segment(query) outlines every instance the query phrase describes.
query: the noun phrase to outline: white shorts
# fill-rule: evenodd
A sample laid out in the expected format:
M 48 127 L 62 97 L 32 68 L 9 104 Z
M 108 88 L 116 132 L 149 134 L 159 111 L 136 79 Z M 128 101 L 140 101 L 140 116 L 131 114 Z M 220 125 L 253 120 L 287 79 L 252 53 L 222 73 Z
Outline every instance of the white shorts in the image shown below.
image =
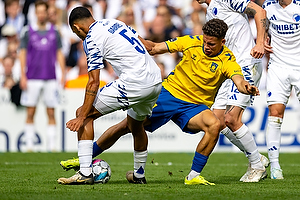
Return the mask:
M 231 79 L 226 79 L 223 83 L 219 89 L 219 90 L 215 99 L 215 101 L 212 107 L 212 109 L 226 109 L 227 104 L 228 105 L 232 105 L 240 107 L 244 109 L 249 106 L 253 104 L 254 98 L 254 96 L 250 95 L 246 95 L 239 92 L 237 88 Z M 241 67 L 244 75 L 245 80 L 246 80 L 252 85 L 258 86 L 261 77 L 262 71 L 262 66 L 261 62 L 257 62 L 252 65 Z
M 43 100 L 47 108 L 54 108 L 58 103 L 58 96 L 59 98 L 58 89 L 58 84 L 56 80 L 40 80 L 30 79 L 28 80 L 27 81 L 27 90 L 23 90 L 21 96 L 21 105 L 28 107 L 36 107 L 37 104 L 39 100 L 41 93 L 43 93 Z
M 141 87 L 131 87 L 130 85 L 126 84 L 119 79 L 112 82 L 101 88 L 98 92 L 93 105 L 100 113 L 104 115 L 121 109 L 124 110 L 128 110 L 127 113 L 130 117 L 134 118 L 135 120 L 142 121 L 147 117 L 145 116 L 151 115 L 153 107 L 157 100 L 161 90 L 161 82 L 153 86 L 145 88 Z
M 296 95 L 299 101 L 300 101 L 300 69 L 291 69 L 293 68 L 279 66 L 270 62 L 268 67 L 267 78 L 267 102 L 268 106 L 274 104 L 278 103 L 286 105 L 290 96 L 292 89 L 292 87 L 294 87 Z

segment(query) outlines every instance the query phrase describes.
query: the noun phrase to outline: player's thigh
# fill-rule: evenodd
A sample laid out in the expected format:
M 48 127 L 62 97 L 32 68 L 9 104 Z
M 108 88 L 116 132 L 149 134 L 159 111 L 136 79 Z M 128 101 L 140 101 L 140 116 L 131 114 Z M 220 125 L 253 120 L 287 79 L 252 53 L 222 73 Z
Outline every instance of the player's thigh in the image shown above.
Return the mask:
M 95 99 L 93 105 L 102 115 L 107 114 L 121 109 L 123 110 L 127 110 L 135 105 L 140 104 L 142 102 L 146 103 L 145 107 L 147 107 L 147 111 L 151 113 L 154 104 L 158 97 L 161 88 L 161 84 L 159 84 L 155 87 L 148 88 L 144 88 L 132 87 L 123 83 L 120 79 L 108 84 L 99 90 Z M 151 100 L 151 103 L 148 102 Z
M 227 106 L 229 105 L 236 106 L 240 107 L 244 109 L 252 104 L 254 100 L 254 96 L 244 94 L 240 93 L 234 83 L 231 81 L 228 93 Z
M 178 99 L 173 96 L 164 88 L 162 88 L 158 98 L 154 106 L 151 114 L 144 123 L 144 126 L 146 130 L 152 132 L 154 131 L 171 120 L 172 117 L 177 114 L 178 108 L 182 105 L 182 101 Z M 182 127 L 186 126 L 182 123 Z M 183 122 L 183 119 L 179 121 Z M 187 119 L 186 121 L 186 122 L 190 119 Z
M 293 72 L 291 77 L 292 81 L 291 83 L 294 88 L 295 92 L 296 95 L 300 103 L 300 77 L 299 79 L 300 75 L 300 70 L 293 69 Z
M 225 111 L 227 110 L 223 109 L 214 109 L 212 110 L 213 112 L 220 121 L 221 127 L 221 129 L 224 129 L 226 127 L 225 122 Z
M 137 99 L 135 99 L 131 102 L 132 106 L 131 107 L 128 111 L 127 114 L 134 119 L 140 121 L 144 121 L 144 120 L 147 116 L 151 115 L 153 108 L 159 96 L 161 89 L 161 84 L 156 84 L 158 85 L 149 88 L 145 88 L 141 90 L 141 94 L 139 95 Z
M 50 80 L 44 81 L 43 90 L 43 98 L 45 105 L 49 108 L 54 108 L 58 103 L 59 94 L 58 91 L 58 84 L 56 80 L 54 79 L 52 80 Z
M 267 75 L 267 102 L 268 106 L 274 104 L 282 104 L 286 105 L 290 96 L 292 87 L 289 76 L 290 76 L 290 72 L 288 68 L 279 67 L 273 64 L 270 64 L 269 67 Z
M 228 99 L 227 105 L 231 105 L 241 107 L 239 108 L 246 109 L 246 107 L 247 107 L 252 105 L 254 101 L 254 96 L 250 95 L 246 95 L 239 92 L 235 84 L 234 84 L 232 80 L 230 83 Z M 241 67 L 243 72 L 244 78 L 252 85 L 258 86 L 259 84 L 262 72 L 262 66 L 261 62 L 258 61 L 257 63 L 254 63 L 250 65 Z
M 285 109 L 287 107 L 283 104 L 278 103 L 276 104 L 272 104 L 268 106 L 269 112 L 269 116 L 280 117 L 278 118 L 283 118 Z
M 198 131 L 202 131 L 200 130 L 207 132 L 212 126 L 216 126 L 218 130 L 219 128 L 220 130 L 220 122 L 219 120 L 214 114 L 211 110 L 208 109 L 201 112 L 190 119 L 187 125 L 187 128 L 191 130 Z
M 33 80 L 29 79 L 28 81 L 27 79 L 27 89 L 22 91 L 21 98 L 21 103 L 23 106 L 30 107 L 36 107 L 37 103 L 38 103 L 39 97 L 43 87 L 43 80 Z
M 259 59 L 258 61 L 247 66 L 241 67 L 242 69 L 243 74 L 245 79 L 246 80 L 252 85 L 254 85 L 258 87 L 262 74 L 263 69 L 262 68 L 262 63 Z

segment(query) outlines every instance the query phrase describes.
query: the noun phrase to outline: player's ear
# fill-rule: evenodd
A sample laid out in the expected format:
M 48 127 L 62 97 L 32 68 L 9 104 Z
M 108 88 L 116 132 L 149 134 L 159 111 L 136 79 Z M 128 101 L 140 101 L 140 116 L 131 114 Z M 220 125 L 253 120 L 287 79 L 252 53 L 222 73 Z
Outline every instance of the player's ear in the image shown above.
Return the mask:
M 223 46 L 224 45 L 225 45 L 226 40 L 224 38 L 221 40 Z
M 79 25 L 75 23 L 74 22 L 73 26 L 78 32 L 80 29 Z

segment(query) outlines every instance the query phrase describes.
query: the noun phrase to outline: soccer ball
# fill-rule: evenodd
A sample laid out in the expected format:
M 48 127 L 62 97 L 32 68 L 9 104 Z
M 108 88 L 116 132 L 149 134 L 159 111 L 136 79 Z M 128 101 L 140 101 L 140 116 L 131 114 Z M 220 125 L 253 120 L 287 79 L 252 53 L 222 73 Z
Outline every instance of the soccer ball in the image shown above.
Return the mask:
M 111 176 L 111 170 L 109 164 L 105 161 L 101 159 L 94 159 L 92 162 L 92 170 L 94 177 L 94 182 L 97 183 L 101 183 L 103 184 L 108 182 Z

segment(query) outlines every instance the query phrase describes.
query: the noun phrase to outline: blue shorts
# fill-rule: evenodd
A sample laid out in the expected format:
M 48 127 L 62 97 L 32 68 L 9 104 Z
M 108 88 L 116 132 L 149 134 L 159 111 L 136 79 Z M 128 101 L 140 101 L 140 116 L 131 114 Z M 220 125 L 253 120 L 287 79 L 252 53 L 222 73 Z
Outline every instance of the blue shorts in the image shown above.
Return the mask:
M 145 127 L 146 130 L 152 132 L 158 128 L 165 124 L 170 120 L 171 120 L 175 123 L 180 127 L 182 131 L 193 134 L 197 133 L 185 127 L 190 119 L 204 110 L 209 109 L 206 105 L 200 104 L 195 104 L 180 100 L 180 99 L 176 98 L 169 93 L 163 86 L 157 101 L 153 108 L 152 115 L 148 118 L 151 122 L 151 124 Z

